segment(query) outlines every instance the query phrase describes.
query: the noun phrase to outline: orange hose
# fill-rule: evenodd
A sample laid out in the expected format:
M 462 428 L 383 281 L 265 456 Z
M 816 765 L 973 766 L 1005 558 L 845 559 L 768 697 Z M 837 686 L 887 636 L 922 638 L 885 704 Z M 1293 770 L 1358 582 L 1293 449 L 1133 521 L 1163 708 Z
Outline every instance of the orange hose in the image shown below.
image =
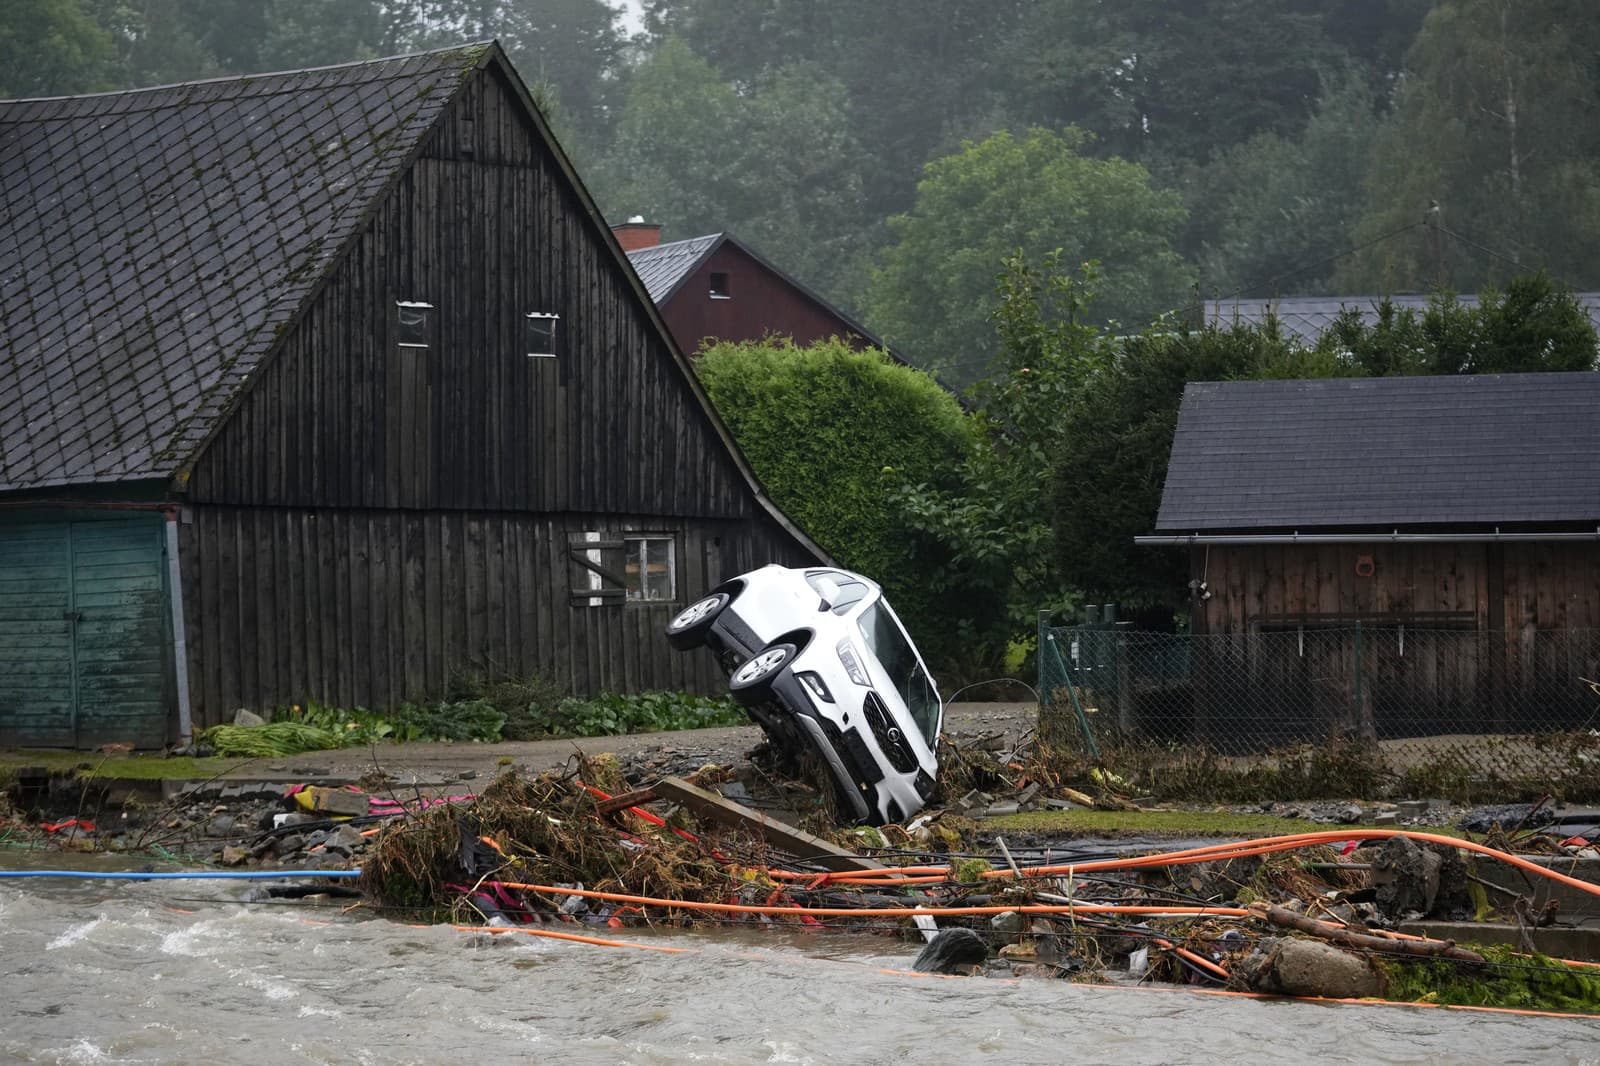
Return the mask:
M 1594 895 L 1600 895 L 1600 885 L 1573 878 L 1524 859 L 1472 841 L 1435 834 L 1404 830 L 1364 829 L 1357 831 L 1333 830 L 1221 843 L 1197 848 L 1133 857 L 1033 867 L 1021 870 L 1023 878 L 1064 876 L 1070 874 L 1200 863 L 1225 858 L 1240 858 L 1359 838 L 1382 839 L 1400 836 L 1483 854 L 1523 870 Z M 920 884 L 948 881 L 949 867 L 928 866 L 889 868 L 882 871 L 853 871 L 840 875 L 830 875 L 826 883 L 859 885 Z M 1007 867 L 983 872 L 984 879 L 1010 878 L 1016 875 Z M 784 871 L 773 871 L 774 876 L 784 876 Z
M 731 913 L 825 917 L 869 916 L 966 916 L 1008 913 L 1041 914 L 1131 914 L 1248 916 L 1250 912 L 1242 908 L 1228 907 L 1141 906 L 1101 904 L 947 907 L 891 907 L 869 908 L 847 907 L 780 907 L 678 900 L 601 891 L 501 881 L 496 883 L 502 887 L 548 894 L 591 898 L 637 905 Z

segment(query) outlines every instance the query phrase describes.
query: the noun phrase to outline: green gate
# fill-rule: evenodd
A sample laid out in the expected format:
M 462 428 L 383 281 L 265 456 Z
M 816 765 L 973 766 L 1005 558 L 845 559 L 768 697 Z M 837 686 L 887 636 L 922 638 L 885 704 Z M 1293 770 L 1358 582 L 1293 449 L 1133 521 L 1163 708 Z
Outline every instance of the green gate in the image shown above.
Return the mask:
M 158 517 L 143 515 L 74 521 L 0 522 L 0 744 L 15 746 L 92 747 L 109 742 L 130 742 L 141 748 L 161 747 L 166 741 L 171 680 L 163 521 Z

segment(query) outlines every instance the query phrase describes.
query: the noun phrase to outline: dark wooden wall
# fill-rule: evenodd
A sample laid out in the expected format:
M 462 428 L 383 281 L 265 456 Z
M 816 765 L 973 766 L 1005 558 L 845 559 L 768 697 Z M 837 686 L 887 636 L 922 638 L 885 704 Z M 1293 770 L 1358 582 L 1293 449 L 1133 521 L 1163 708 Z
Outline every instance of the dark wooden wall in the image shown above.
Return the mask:
M 813 557 L 761 507 L 628 274 L 518 102 L 504 72 L 493 64 L 470 81 L 426 140 L 420 157 L 378 209 L 197 461 L 187 483 L 181 555 L 195 724 L 220 722 L 239 706 L 262 709 L 308 700 L 376 709 L 440 694 L 456 671 L 546 676 L 577 692 L 722 688 L 709 655 L 672 652 L 661 631 L 673 612 L 712 583 L 768 561 L 804 565 Z M 672 533 L 677 543 L 678 599 L 671 604 L 573 606 L 569 534 Z M 436 325 L 427 350 L 397 345 L 395 302 L 432 303 Z M 525 313 L 560 314 L 558 359 L 528 358 Z
M 682 350 L 695 353 L 706 339 L 736 341 L 758 340 L 769 335 L 790 337 L 801 346 L 836 335 L 845 339 L 858 351 L 872 346 L 833 311 L 734 245 L 724 243 L 687 279 L 661 308 L 662 316 Z M 729 276 L 730 299 L 710 298 L 710 274 L 723 272 Z
M 1193 549 L 1192 576 L 1206 580 L 1212 596 L 1203 609 L 1206 633 L 1240 633 L 1255 625 L 1318 616 L 1371 620 L 1412 616 L 1453 616 L 1485 630 L 1539 630 L 1600 628 L 1600 542 L 1433 543 L 1429 542 L 1319 545 L 1216 546 Z M 1374 572 L 1367 578 L 1356 573 L 1357 561 L 1370 555 Z
M 202 502 L 275 505 L 603 512 L 742 517 L 753 513 L 751 496 L 724 444 L 692 394 L 688 371 L 676 363 L 624 271 L 550 153 L 536 137 L 498 71 L 492 67 L 470 82 L 426 143 L 424 153 L 387 199 L 279 351 L 261 368 L 237 410 L 198 461 L 189 482 L 189 497 Z M 394 309 L 397 300 L 433 303 L 437 329 L 429 349 L 402 349 L 396 344 Z M 556 360 L 527 357 L 524 314 L 559 313 L 560 354 Z
M 202 506 L 185 509 L 180 551 L 189 624 L 188 647 L 191 693 L 197 725 L 216 724 L 237 708 L 268 709 L 307 700 L 377 709 L 441 694 L 455 672 L 476 670 L 502 675 L 541 675 L 579 692 L 665 690 L 713 691 L 726 686 L 709 653 L 678 654 L 667 646 L 663 627 L 684 601 L 729 576 L 771 561 L 802 565 L 809 562 L 771 522 L 711 521 L 669 523 L 652 516 L 373 510 L 307 510 Z M 568 591 L 586 574 L 568 558 L 569 536 L 589 531 L 670 533 L 677 539 L 679 600 L 672 604 L 573 605 Z

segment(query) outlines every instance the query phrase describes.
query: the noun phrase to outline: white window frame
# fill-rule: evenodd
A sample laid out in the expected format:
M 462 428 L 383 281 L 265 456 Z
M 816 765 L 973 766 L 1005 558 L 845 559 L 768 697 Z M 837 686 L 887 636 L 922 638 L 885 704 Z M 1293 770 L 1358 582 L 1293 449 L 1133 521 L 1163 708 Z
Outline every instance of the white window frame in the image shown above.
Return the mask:
M 634 577 L 629 572 L 630 553 L 636 543 L 641 545 L 640 567 L 637 573 L 639 584 L 637 590 L 631 583 L 626 586 L 625 599 L 627 603 L 648 604 L 671 603 L 677 599 L 676 565 L 677 538 L 671 534 L 624 532 L 622 538 L 624 544 L 623 557 L 623 572 L 625 577 Z M 666 567 L 666 587 L 664 596 L 647 596 L 649 568 L 654 559 L 651 549 L 655 544 L 664 548 Z
M 397 346 L 402 349 L 425 350 L 431 348 L 432 317 L 431 312 L 435 309 L 433 304 L 423 301 L 397 300 L 396 340 Z M 431 313 L 424 316 L 423 331 L 430 338 L 420 343 L 398 340 L 401 326 L 399 316 L 404 314 L 408 310 L 419 310 Z
M 556 353 L 553 349 L 557 347 L 557 337 L 560 318 L 559 314 L 544 312 L 526 312 L 524 318 L 530 322 L 534 320 L 548 320 L 550 325 L 550 342 L 549 346 L 552 350 L 546 352 L 528 351 L 524 352 L 528 358 L 556 358 Z

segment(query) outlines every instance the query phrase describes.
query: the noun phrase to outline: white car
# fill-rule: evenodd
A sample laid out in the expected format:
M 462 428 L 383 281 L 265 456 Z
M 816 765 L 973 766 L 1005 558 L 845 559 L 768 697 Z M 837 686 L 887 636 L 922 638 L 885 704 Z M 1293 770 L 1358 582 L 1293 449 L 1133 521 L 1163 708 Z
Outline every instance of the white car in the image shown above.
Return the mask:
M 732 693 L 777 744 L 793 752 L 814 750 L 831 770 L 844 811 L 860 823 L 901 823 L 924 806 L 934 789 L 937 773 L 935 747 L 942 724 L 942 701 L 923 660 L 876 583 L 860 575 L 832 568 L 794 569 L 770 565 L 735 578 L 683 610 L 667 626 L 668 640 L 681 651 L 709 645 L 729 672 Z

